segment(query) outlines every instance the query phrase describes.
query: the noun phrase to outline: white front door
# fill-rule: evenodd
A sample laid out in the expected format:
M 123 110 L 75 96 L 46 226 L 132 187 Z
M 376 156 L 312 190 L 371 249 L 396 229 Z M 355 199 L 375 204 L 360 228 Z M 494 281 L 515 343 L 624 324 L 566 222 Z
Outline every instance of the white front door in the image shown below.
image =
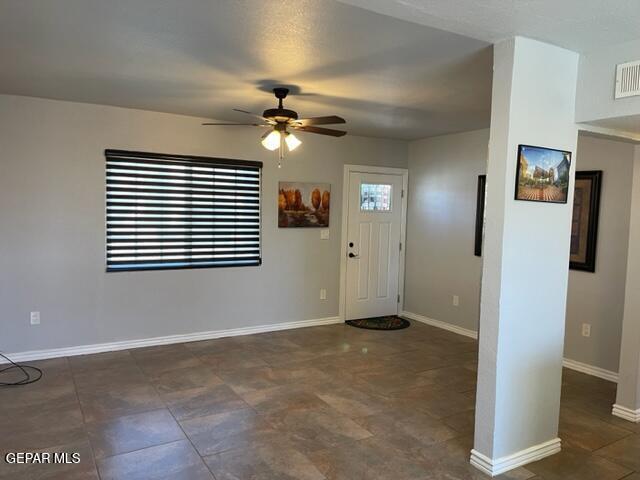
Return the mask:
M 346 290 L 346 320 L 398 314 L 399 280 L 403 176 L 399 174 L 389 174 L 349 172 L 348 201 Z

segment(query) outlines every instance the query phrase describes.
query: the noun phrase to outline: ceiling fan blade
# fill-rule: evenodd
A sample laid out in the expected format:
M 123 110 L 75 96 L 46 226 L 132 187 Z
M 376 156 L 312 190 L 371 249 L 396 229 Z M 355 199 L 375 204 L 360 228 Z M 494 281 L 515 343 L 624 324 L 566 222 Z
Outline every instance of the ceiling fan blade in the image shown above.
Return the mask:
M 211 126 L 211 125 L 216 126 L 253 126 L 265 127 L 269 127 L 273 126 L 269 124 L 247 123 L 224 123 L 208 122 L 206 123 L 202 123 L 202 125 Z
M 258 114 L 257 114 L 247 111 L 239 109 L 233 109 L 233 111 L 250 115 L 261 120 L 270 124 L 274 124 L 275 122 L 264 117 Z
M 346 123 L 345 119 L 338 116 L 324 116 L 322 117 L 316 117 L 299 119 L 292 122 L 292 124 L 296 125 L 305 126 L 314 125 L 337 124 L 341 124 Z
M 291 127 L 298 131 L 302 131 L 306 132 L 339 137 L 346 135 L 347 132 L 345 131 L 323 128 L 311 126 L 295 126 L 295 125 Z

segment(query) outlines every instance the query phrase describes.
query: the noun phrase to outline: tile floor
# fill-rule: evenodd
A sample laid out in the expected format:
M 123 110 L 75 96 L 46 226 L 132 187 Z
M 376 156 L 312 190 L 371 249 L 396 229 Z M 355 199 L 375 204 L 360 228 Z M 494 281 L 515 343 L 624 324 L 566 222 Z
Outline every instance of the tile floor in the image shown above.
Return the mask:
M 35 362 L 45 371 L 43 380 L 30 386 L 0 390 L 0 452 L 33 450 L 80 452 L 80 464 L 56 465 L 10 465 L 0 460 L 0 479 L 172 479 L 263 480 L 274 479 L 471 480 L 488 478 L 467 463 L 472 442 L 476 361 L 476 341 L 414 322 L 409 330 L 377 332 L 336 325 Z M 497 478 L 517 480 L 640 480 L 640 427 L 609 415 L 615 394 L 614 384 L 565 370 L 560 427 L 564 450 L 559 454 Z

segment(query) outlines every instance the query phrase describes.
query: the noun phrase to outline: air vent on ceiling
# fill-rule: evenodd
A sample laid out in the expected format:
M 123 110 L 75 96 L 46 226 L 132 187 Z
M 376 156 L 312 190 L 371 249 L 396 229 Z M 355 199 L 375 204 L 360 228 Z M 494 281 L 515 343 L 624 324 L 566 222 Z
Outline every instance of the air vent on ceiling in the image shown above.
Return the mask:
M 640 61 L 636 61 L 632 62 L 617 65 L 615 96 L 616 99 L 633 96 L 640 95 Z

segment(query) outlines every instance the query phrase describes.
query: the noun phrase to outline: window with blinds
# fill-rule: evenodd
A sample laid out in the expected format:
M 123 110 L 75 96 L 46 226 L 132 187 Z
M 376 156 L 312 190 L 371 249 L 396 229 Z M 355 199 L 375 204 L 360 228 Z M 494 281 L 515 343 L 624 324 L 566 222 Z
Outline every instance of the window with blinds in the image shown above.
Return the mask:
M 261 162 L 110 150 L 106 150 L 106 263 L 108 272 L 120 271 L 243 266 L 261 265 L 260 218 Z

